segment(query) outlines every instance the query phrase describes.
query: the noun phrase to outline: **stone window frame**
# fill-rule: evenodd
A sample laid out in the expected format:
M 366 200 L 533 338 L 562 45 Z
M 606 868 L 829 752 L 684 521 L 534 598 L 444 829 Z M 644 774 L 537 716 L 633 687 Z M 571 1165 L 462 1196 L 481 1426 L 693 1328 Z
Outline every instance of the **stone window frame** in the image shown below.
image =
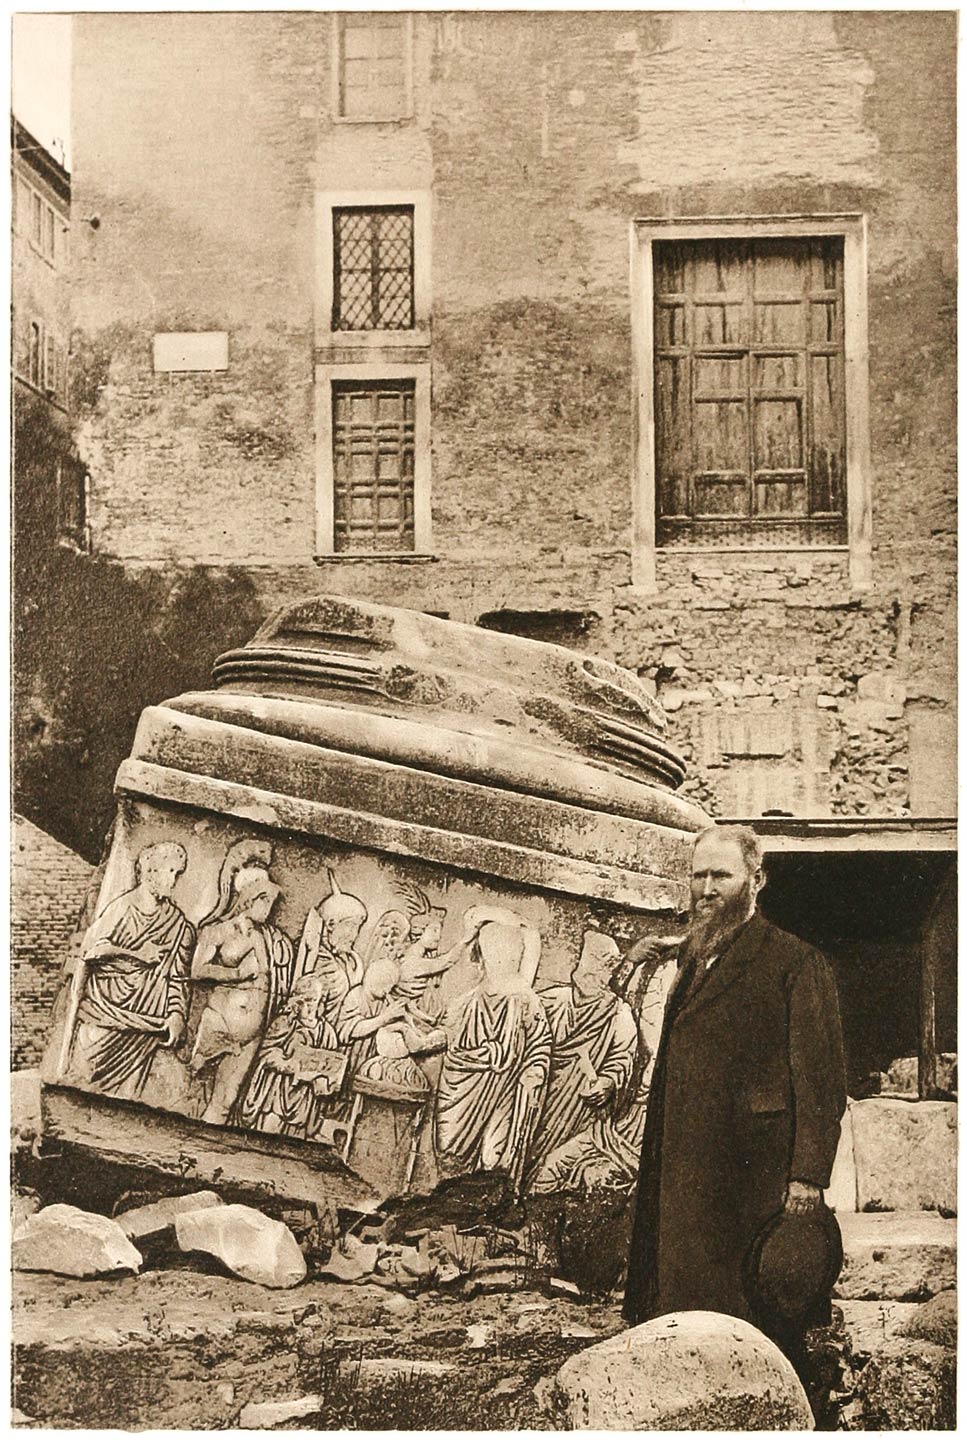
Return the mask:
M 847 545 L 767 547 L 730 545 L 701 547 L 701 554 L 746 553 L 756 554 L 848 552 L 850 585 L 858 593 L 872 588 L 872 513 L 869 423 L 869 361 L 867 279 L 867 216 L 853 212 L 835 214 L 686 217 L 682 218 L 644 217 L 632 219 L 630 233 L 633 416 L 632 585 L 644 594 L 657 591 L 655 414 L 654 409 L 654 291 L 653 244 L 663 241 L 838 237 L 843 241 L 844 265 L 847 533 Z M 694 547 L 681 546 L 662 554 L 698 553 Z
M 431 453 L 430 408 L 431 366 L 428 359 L 410 363 L 389 363 L 384 361 L 360 360 L 337 364 L 317 363 L 315 375 L 315 408 L 316 516 L 315 559 L 330 561 L 380 561 L 419 560 L 431 558 Z M 414 545 L 412 551 L 336 551 L 334 530 L 335 484 L 333 445 L 333 386 L 340 381 L 374 382 L 413 380 L 415 393 L 414 476 Z
M 322 348 L 374 350 L 386 347 L 426 347 L 430 346 L 432 199 L 430 190 L 320 191 L 316 197 L 316 229 L 317 283 L 315 341 Z M 346 208 L 378 209 L 387 207 L 411 207 L 413 212 L 413 327 L 406 329 L 364 330 L 332 330 L 335 285 L 333 223 L 333 211 Z
M 342 57 L 342 22 L 347 11 L 332 14 L 332 32 L 331 113 L 333 123 L 341 125 L 370 124 L 393 124 L 414 119 L 414 16 L 411 12 L 404 15 L 403 45 L 404 93 L 402 108 L 396 113 L 389 114 L 358 116 L 342 115 L 340 105 Z

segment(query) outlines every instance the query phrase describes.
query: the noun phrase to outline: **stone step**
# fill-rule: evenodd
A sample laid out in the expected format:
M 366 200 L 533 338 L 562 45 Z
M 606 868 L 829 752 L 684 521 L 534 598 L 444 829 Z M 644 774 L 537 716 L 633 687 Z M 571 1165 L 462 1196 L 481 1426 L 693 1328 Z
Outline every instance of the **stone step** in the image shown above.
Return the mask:
M 954 1288 L 956 1281 L 956 1221 L 930 1212 L 901 1212 L 841 1213 L 837 1216 L 843 1236 L 844 1265 L 833 1296 L 847 1300 L 915 1301 L 927 1299 L 943 1290 Z

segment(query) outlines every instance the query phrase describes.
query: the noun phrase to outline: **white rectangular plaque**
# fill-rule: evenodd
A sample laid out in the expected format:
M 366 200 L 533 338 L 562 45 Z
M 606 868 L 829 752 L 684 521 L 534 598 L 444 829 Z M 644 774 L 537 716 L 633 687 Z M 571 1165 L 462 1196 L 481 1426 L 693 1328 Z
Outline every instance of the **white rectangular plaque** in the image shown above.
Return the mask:
M 155 334 L 153 340 L 153 363 L 155 372 L 194 371 L 215 371 L 228 369 L 228 332 L 175 332 Z

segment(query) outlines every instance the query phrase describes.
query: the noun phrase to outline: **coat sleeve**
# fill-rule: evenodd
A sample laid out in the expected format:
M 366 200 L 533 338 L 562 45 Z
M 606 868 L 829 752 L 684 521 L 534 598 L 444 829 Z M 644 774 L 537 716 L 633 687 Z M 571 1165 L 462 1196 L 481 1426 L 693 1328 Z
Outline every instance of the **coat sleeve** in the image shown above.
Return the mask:
M 846 1107 L 846 1084 L 840 1015 L 836 985 L 827 962 L 818 952 L 808 951 L 794 976 L 789 999 L 789 1031 L 790 1065 L 795 1111 L 795 1125 L 790 1177 L 824 1188 L 828 1186 L 839 1140 L 841 1120 Z

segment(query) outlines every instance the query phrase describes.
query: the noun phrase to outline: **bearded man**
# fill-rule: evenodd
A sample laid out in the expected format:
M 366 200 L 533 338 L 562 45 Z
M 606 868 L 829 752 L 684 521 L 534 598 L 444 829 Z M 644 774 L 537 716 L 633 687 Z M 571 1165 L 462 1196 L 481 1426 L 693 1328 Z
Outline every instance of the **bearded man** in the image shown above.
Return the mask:
M 755 908 L 764 881 L 761 846 L 753 831 L 737 825 L 703 831 L 695 840 L 691 872 L 691 924 L 679 952 L 679 970 L 669 994 L 647 1111 L 623 1315 L 632 1325 L 674 1311 L 703 1310 L 735 1315 L 767 1329 L 746 1292 L 742 1271 L 754 1241 L 767 1221 L 781 1212 L 799 1215 L 819 1211 L 834 1161 L 846 1101 L 841 1029 L 835 984 L 824 958 L 807 944 L 769 924 Z M 789 1351 L 796 1337 L 773 1335 Z M 827 1318 L 813 1313 L 808 1324 Z

